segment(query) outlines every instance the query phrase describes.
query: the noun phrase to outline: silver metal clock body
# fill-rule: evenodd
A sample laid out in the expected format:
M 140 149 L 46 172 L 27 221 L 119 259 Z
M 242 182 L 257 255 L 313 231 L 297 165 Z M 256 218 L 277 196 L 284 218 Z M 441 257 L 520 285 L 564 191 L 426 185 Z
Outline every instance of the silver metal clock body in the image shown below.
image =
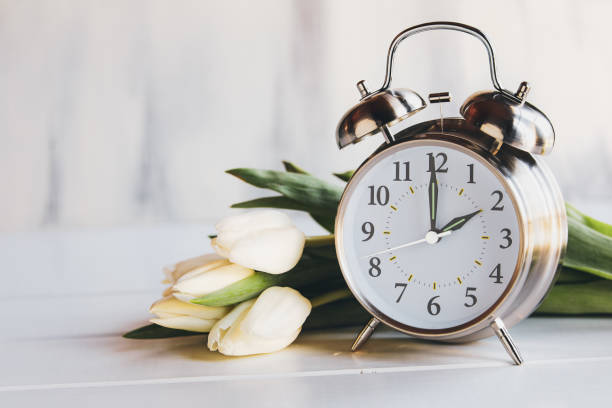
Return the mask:
M 355 297 L 374 318 L 398 330 L 417 337 L 449 341 L 470 341 L 500 333 L 495 321 L 510 327 L 530 315 L 544 298 L 556 279 L 559 262 L 564 252 L 567 241 L 567 226 L 564 202 L 556 181 L 546 165 L 530 154 L 505 144 L 500 147 L 491 137 L 462 119 L 443 119 L 418 124 L 395 134 L 393 143 L 384 145 L 364 162 L 349 181 L 339 206 L 335 227 L 337 255 L 344 278 Z M 355 268 L 347 249 L 349 239 L 344 232 L 348 224 L 358 222 L 347 217 L 347 209 L 357 190 L 367 188 L 361 180 L 372 167 L 392 153 L 420 146 L 437 147 L 458 150 L 478 161 L 497 177 L 508 197 L 515 213 L 518 230 L 515 234 L 516 260 L 512 274 L 506 274 L 508 281 L 493 303 L 479 315 L 461 324 L 425 329 L 404 323 L 381 310 L 358 278 L 358 274 L 368 273 L 366 268 Z M 416 313 L 406 307 L 403 313 Z M 513 345 L 504 343 L 507 349 Z

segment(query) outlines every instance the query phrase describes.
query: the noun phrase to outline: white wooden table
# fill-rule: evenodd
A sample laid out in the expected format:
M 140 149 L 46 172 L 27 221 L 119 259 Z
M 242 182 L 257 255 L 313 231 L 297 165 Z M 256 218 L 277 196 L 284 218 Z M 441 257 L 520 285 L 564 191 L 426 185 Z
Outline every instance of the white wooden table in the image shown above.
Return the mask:
M 390 330 L 379 330 L 363 350 L 353 354 L 348 350 L 357 328 L 305 333 L 288 349 L 269 355 L 229 358 L 207 351 L 202 336 L 159 340 L 126 340 L 119 335 L 146 322 L 148 318 L 147 308 L 160 294 L 161 265 L 206 251 L 206 235 L 210 230 L 201 226 L 171 225 L 166 226 L 82 231 L 49 231 L 0 235 L 0 260 L 3 266 L 0 305 L 2 316 L 0 334 L 0 407 L 57 406 L 67 407 L 130 406 L 156 407 L 189 406 L 207 407 L 234 406 L 312 407 L 325 406 L 512 406 L 565 407 L 592 404 L 609 405 L 612 370 L 612 318 L 531 318 L 510 330 L 526 359 L 524 366 L 514 367 L 496 338 L 465 345 L 443 345 L 413 340 Z

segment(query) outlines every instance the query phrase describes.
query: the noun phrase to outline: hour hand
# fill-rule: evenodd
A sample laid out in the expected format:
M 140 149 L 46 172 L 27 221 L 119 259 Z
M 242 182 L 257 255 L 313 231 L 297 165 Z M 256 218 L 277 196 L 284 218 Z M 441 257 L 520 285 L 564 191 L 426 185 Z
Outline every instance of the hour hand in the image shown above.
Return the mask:
M 481 212 L 482 212 L 482 208 L 478 210 L 473 212 L 466 215 L 460 216 L 454 218 L 443 227 L 442 227 L 440 231 L 443 232 L 449 231 L 453 231 L 457 230 L 461 228 L 472 218 Z
M 430 180 L 428 188 L 429 204 L 430 231 L 436 231 L 437 206 L 438 196 L 438 187 L 437 180 L 434 157 L 433 155 L 430 155 L 429 162 Z

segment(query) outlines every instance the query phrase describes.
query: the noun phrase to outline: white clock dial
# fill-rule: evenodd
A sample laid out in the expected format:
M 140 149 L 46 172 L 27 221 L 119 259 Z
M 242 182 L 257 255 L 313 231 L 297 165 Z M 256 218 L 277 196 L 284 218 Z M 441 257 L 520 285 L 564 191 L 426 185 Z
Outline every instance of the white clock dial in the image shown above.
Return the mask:
M 514 281 L 523 238 L 516 205 L 500 173 L 476 154 L 464 147 L 444 141 L 415 141 L 397 145 L 382 152 L 363 166 L 352 180 L 341 203 L 337 233 L 339 237 L 338 253 L 341 266 L 349 284 L 361 301 L 394 321 L 415 331 L 453 330 L 468 323 L 477 321 L 498 304 Z

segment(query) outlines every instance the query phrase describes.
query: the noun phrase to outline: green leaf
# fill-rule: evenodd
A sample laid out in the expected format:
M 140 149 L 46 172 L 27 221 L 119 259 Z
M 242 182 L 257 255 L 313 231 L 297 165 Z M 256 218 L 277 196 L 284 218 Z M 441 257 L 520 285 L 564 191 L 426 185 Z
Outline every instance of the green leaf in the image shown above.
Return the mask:
M 336 211 L 342 193 L 342 189 L 310 175 L 306 174 L 253 169 L 232 169 L 227 172 L 256 187 L 270 189 L 283 195 L 285 200 L 269 197 L 236 204 L 235 206 L 241 208 L 252 208 L 269 204 L 276 208 L 285 208 L 301 210 L 309 213 L 313 219 L 329 232 L 333 232 L 334 228 Z
M 165 338 L 189 336 L 198 335 L 203 335 L 206 333 L 195 332 L 183 330 L 167 328 L 156 324 L 150 324 L 131 331 L 123 335 L 124 338 L 133 339 L 158 339 Z
M 342 180 L 346 182 L 348 182 L 353 175 L 355 171 L 353 170 L 349 170 L 342 173 L 333 173 L 333 175 Z
M 275 208 L 295 210 L 299 210 L 304 211 L 305 206 L 296 201 L 283 196 L 271 196 L 269 197 L 263 197 L 255 199 L 237 203 L 231 205 L 231 208 Z
M 316 258 L 324 258 L 336 264 L 337 260 L 335 245 L 334 235 L 325 235 L 321 236 L 315 236 L 307 237 L 306 240 L 304 252 L 310 256 Z
M 539 314 L 570 315 L 593 314 L 612 314 L 612 281 L 599 279 L 591 282 L 583 283 L 556 284 L 535 313 Z
M 313 258 L 305 254 L 297 265 L 291 270 L 282 274 L 270 274 L 258 271 L 249 277 L 234 283 L 224 288 L 201 297 L 191 300 L 192 303 L 208 306 L 226 306 L 235 304 L 258 296 L 261 292 L 270 287 L 275 286 L 289 286 L 295 288 L 299 288 L 317 282 L 326 281 L 342 275 L 336 262 L 321 258 Z
M 275 208 L 301 211 L 308 212 L 316 212 L 318 208 L 311 208 L 298 201 L 282 196 L 273 196 L 269 197 L 264 197 L 247 201 L 234 204 L 230 207 L 235 208 Z M 324 209 L 323 213 L 327 214 L 330 212 Z
M 300 293 L 304 296 L 314 301 L 318 297 L 328 294 L 329 292 L 336 291 L 342 289 L 348 289 L 347 285 L 345 281 L 340 274 L 339 276 L 310 284 L 299 288 Z
M 305 244 L 306 247 L 329 247 L 334 248 L 335 242 L 335 236 L 332 234 L 328 235 L 320 235 L 310 236 L 306 237 Z
M 282 161 L 284 167 L 287 172 L 297 173 L 302 174 L 310 174 L 304 170 L 291 162 L 287 161 Z
M 592 229 L 600 233 L 609 237 L 612 237 L 612 225 L 603 222 L 595 219 L 582 213 L 570 204 L 566 202 L 566 208 L 568 217 L 572 218 L 579 221 L 583 224 Z
M 307 206 L 312 206 L 317 208 L 317 213 L 322 213 L 324 209 L 329 215 L 335 215 L 338 204 L 342 194 L 342 189 L 310 175 L 274 171 L 272 170 L 263 170 L 243 168 L 234 169 L 228 170 L 227 173 L 239 178 L 248 183 L 257 187 L 273 190 L 291 199 L 301 202 Z
M 318 214 L 315 208 L 308 208 L 303 211 L 309 212 L 310 216 L 320 225 L 329 232 L 333 233 L 335 226 L 335 214 L 331 215 L 327 214 Z M 286 171 L 289 172 L 303 174 L 308 175 L 310 174 L 298 166 L 292 163 L 287 161 L 283 161 L 283 164 Z
M 562 262 L 564 266 L 592 274 L 607 279 L 612 279 L 612 237 L 603 234 L 591 228 L 573 215 L 568 218 L 568 243 L 565 257 Z
M 600 278 L 592 274 L 577 270 L 566 267 L 562 267 L 557 280 L 555 284 L 576 283 L 584 283 L 600 279 Z
M 363 307 L 354 299 L 343 300 L 329 303 L 313 309 L 303 326 L 303 330 L 316 330 L 341 327 L 354 326 L 361 326 L 367 323 L 370 319 L 371 315 L 363 309 Z
M 320 225 L 326 230 L 331 233 L 334 233 L 335 225 L 335 215 L 333 216 L 329 216 L 321 215 L 314 213 L 310 213 L 311 217 Z
M 311 299 L 311 303 L 313 308 L 320 307 L 327 304 L 336 302 L 342 300 L 353 298 L 351 291 L 345 286 L 338 289 L 330 291 L 329 290 Z
M 311 207 L 307 206 L 302 203 L 283 196 L 273 196 L 269 197 L 265 197 L 239 203 L 233 204 L 230 208 L 275 208 L 302 211 L 307 212 L 313 219 L 329 232 L 333 232 L 335 220 L 335 216 L 330 215 L 328 210 L 315 207 Z M 318 213 L 319 210 L 323 213 Z

